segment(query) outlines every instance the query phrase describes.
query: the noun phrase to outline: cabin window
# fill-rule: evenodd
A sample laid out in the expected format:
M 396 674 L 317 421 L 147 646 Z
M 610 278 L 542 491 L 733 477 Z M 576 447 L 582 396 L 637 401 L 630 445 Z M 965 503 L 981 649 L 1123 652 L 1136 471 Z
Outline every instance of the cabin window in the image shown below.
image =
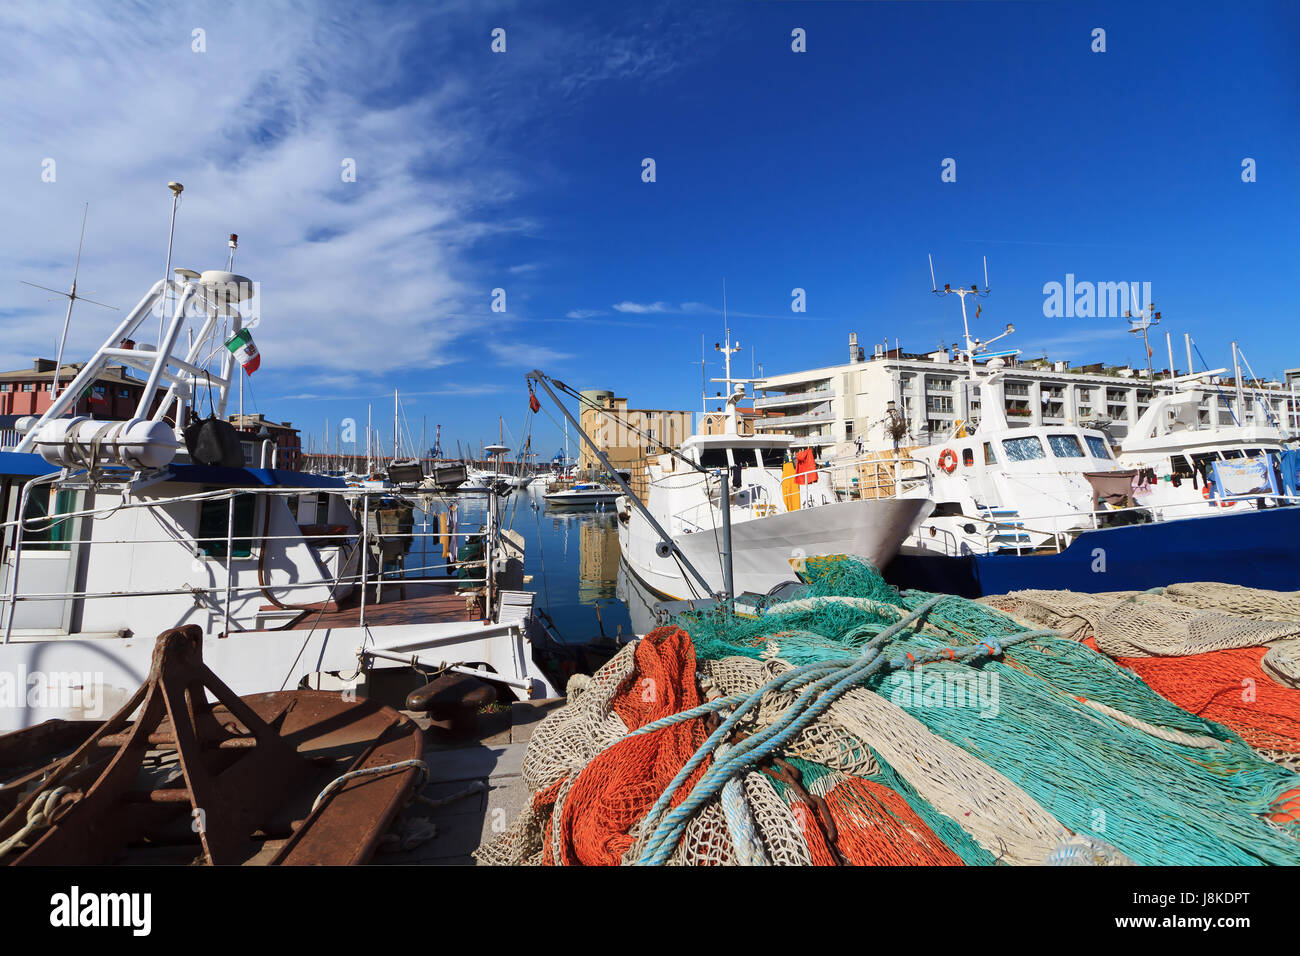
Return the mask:
M 1006 439 L 1002 441 L 1004 450 L 1009 461 L 1014 462 L 1041 459 L 1046 457 L 1041 441 L 1038 437 L 1031 436 L 1022 438 Z
M 962 451 L 962 462 L 963 466 L 973 466 L 974 462 L 974 452 L 972 448 L 964 448 Z
M 983 444 L 984 456 L 984 461 L 986 465 L 995 465 L 997 462 L 996 455 L 992 443 L 986 442 Z
M 1108 459 L 1111 457 L 1104 439 L 1098 436 L 1084 436 L 1092 456 L 1101 459 Z
M 1192 466 L 1183 455 L 1176 455 L 1171 458 L 1171 475 L 1181 480 L 1190 479 L 1193 477 L 1194 473 Z
M 762 466 L 768 468 L 780 468 L 786 460 L 786 451 L 782 448 L 759 448 L 758 451 Z
M 1239 459 L 1244 456 L 1244 452 L 1240 449 L 1228 449 L 1223 451 L 1223 457 L 1226 459 Z
M 23 547 L 34 550 L 61 551 L 70 551 L 74 519 L 58 519 L 57 515 L 64 515 L 77 510 L 77 491 L 55 490 L 48 486 L 36 486 L 29 495 L 25 515 L 27 521 L 24 525 L 22 535 Z
M 1256 458 L 1264 454 L 1264 449 L 1256 448 L 1246 450 L 1246 457 L 1251 458 Z
M 1064 458 L 1081 458 L 1085 457 L 1081 444 L 1076 436 L 1067 434 L 1047 435 L 1050 447 L 1054 456 Z
M 1214 461 L 1218 460 L 1218 455 L 1213 452 L 1206 452 L 1193 455 L 1192 460 L 1193 465 L 1196 470 L 1205 475 L 1209 475 Z
M 726 468 L 730 467 L 730 462 L 728 458 L 727 449 L 723 448 L 707 448 L 701 450 L 699 464 L 706 469 L 717 468 Z
M 202 501 L 200 507 L 198 536 L 200 549 L 213 558 L 226 559 L 227 535 L 233 535 L 233 558 L 250 558 L 252 551 L 252 540 L 256 502 L 255 496 L 250 494 L 239 494 L 234 497 L 233 512 L 233 530 L 228 526 L 231 504 L 225 499 Z

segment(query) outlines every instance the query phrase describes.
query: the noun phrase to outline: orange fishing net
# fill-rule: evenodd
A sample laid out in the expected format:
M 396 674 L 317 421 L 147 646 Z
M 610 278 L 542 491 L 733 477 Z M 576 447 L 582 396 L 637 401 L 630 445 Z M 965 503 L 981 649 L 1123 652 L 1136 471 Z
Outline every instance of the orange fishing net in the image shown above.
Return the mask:
M 1265 672 L 1260 663 L 1269 647 L 1247 647 L 1213 651 L 1186 657 L 1115 658 L 1118 663 L 1138 674 L 1149 687 L 1185 710 L 1229 727 L 1256 749 L 1300 753 L 1300 690 L 1279 684 Z
M 623 739 L 598 754 L 579 774 L 565 798 L 561 814 L 559 840 L 562 861 L 566 865 L 618 865 L 634 841 L 629 831 L 647 812 L 702 743 L 708 735 L 704 718 L 675 724 L 652 733 Z M 663 626 L 642 639 L 635 652 L 636 673 L 633 679 L 616 695 L 611 706 L 630 731 L 667 716 L 695 707 L 702 702 L 695 679 L 696 663 L 694 647 L 688 635 L 680 629 Z M 710 765 L 706 759 L 677 791 L 670 806 L 679 804 Z
M 896 791 L 882 784 L 844 775 L 826 795 L 825 801 L 837 828 L 836 848 L 848 864 L 867 866 L 909 865 L 916 866 L 964 865 L 962 859 L 935 834 Z

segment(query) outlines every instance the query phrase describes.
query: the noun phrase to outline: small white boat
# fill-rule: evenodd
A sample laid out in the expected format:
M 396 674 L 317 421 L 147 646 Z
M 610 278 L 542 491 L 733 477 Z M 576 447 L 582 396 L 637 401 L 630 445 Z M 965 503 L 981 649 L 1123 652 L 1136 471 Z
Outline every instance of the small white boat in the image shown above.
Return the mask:
M 613 504 L 622 493 L 619 489 L 595 482 L 576 483 L 571 488 L 543 495 L 549 508 L 583 508 L 596 507 L 603 504 Z

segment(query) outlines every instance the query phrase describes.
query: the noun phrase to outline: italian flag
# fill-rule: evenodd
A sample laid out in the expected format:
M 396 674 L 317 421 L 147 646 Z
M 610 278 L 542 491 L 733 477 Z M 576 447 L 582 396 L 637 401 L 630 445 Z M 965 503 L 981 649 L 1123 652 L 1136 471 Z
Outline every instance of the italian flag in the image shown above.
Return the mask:
M 246 373 L 250 375 L 257 370 L 260 364 L 260 355 L 253 341 L 249 329 L 243 329 L 236 333 L 225 345 L 238 361 Z

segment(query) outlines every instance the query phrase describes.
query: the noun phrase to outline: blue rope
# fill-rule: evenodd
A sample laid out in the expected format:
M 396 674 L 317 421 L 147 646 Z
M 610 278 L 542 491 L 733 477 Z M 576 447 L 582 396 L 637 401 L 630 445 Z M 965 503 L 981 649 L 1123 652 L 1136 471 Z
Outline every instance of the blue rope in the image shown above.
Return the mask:
M 771 680 L 748 696 L 734 695 L 655 722 L 635 733 L 644 733 L 688 718 L 726 708 L 739 699 L 738 707 L 701 746 L 656 801 L 641 824 L 643 832 L 651 831 L 636 865 L 663 865 L 672 853 L 694 813 L 726 785 L 729 780 L 781 749 L 849 690 L 884 670 L 901 670 L 938 660 L 970 660 L 1002 654 L 1003 648 L 1032 638 L 1058 634 L 1049 630 L 1020 632 L 958 650 L 947 648 L 887 660 L 879 648 L 935 607 L 944 597 L 937 594 L 872 638 L 856 660 L 807 664 Z M 778 720 L 739 743 L 713 764 L 680 805 L 664 816 L 673 796 L 687 778 L 720 746 L 743 716 L 757 706 L 764 695 L 775 690 L 793 690 L 802 685 L 803 691 Z

